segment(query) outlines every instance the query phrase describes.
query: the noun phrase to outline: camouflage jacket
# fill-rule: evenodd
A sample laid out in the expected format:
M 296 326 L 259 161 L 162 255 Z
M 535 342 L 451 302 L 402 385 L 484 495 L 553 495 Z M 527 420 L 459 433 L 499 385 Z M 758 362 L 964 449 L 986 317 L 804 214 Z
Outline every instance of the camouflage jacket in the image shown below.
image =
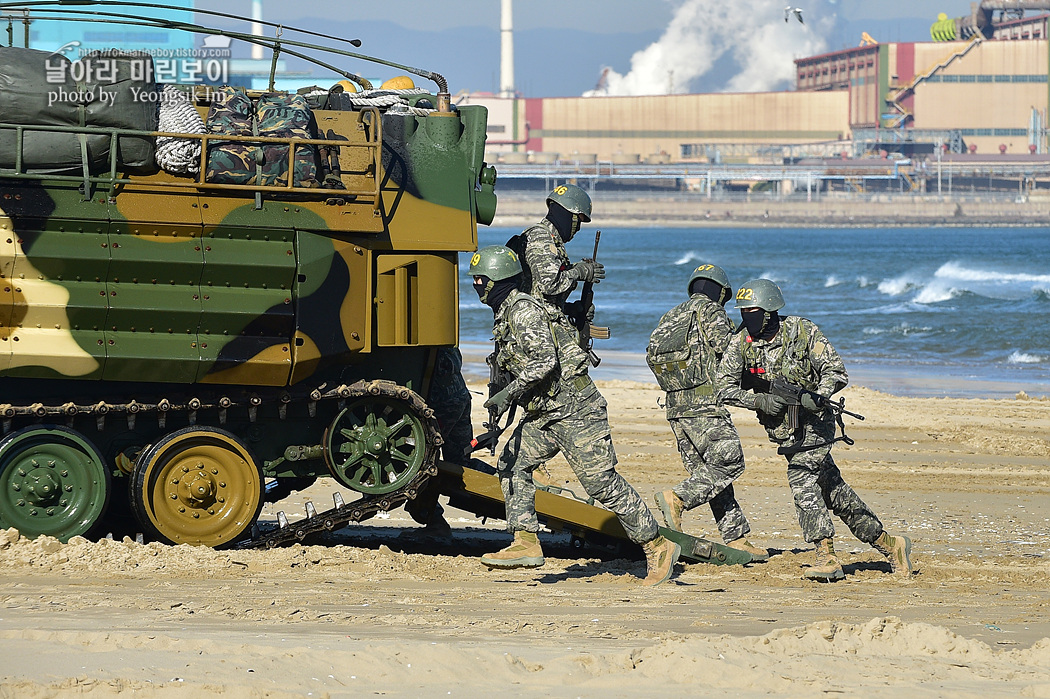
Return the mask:
M 795 316 L 782 317 L 780 331 L 772 340 L 754 340 L 744 332 L 733 335 L 720 363 L 717 377 L 718 397 L 725 404 L 755 409 L 755 397 L 753 393 L 740 387 L 743 372 L 753 372 L 769 380 L 782 376 L 790 382 L 828 397 L 848 385 L 848 376 L 842 359 L 817 326 L 807 319 Z M 773 418 L 759 413 L 760 421 L 774 439 L 787 439 L 791 437 L 786 414 Z M 809 419 L 815 417 L 802 412 Z
M 529 413 L 548 412 L 572 414 L 575 407 L 597 392 L 587 373 L 588 362 L 586 355 L 577 343 L 575 330 L 562 313 L 518 290 L 514 290 L 500 306 L 495 315 L 493 332 L 497 355 L 497 365 L 514 378 L 508 386 L 512 398 Z
M 571 291 L 576 288 L 578 277 L 576 272 L 573 268 L 560 235 L 553 225 L 547 219 L 543 219 L 520 234 L 525 238 L 523 266 L 525 271 L 522 290 L 536 298 L 544 300 L 561 309 Z
M 721 404 L 717 396 L 716 378 L 718 365 L 733 335 L 734 327 L 723 307 L 702 294 L 697 294 L 682 304 L 695 311 L 701 351 L 700 357 L 693 357 L 692 361 L 702 363 L 701 371 L 696 373 L 701 379 L 700 385 L 686 390 L 666 392 L 666 413 L 668 419 L 684 417 L 709 416 L 728 417 L 728 412 Z

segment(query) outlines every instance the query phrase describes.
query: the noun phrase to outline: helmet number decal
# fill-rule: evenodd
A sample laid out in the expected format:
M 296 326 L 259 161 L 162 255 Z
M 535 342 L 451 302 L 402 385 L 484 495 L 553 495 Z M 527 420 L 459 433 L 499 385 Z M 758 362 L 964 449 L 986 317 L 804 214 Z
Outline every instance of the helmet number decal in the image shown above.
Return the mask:
M 552 191 L 561 196 L 565 195 L 569 190 L 565 185 L 561 185 L 557 187 Z
M 750 288 L 740 288 L 736 295 L 736 300 L 753 300 L 753 290 Z
M 479 252 L 475 252 L 475 253 L 471 259 L 470 266 L 476 266 L 480 263 L 481 257 Z
M 694 274 L 696 272 L 709 271 L 713 269 L 714 265 L 710 264 L 706 264 L 698 267 L 694 270 Z

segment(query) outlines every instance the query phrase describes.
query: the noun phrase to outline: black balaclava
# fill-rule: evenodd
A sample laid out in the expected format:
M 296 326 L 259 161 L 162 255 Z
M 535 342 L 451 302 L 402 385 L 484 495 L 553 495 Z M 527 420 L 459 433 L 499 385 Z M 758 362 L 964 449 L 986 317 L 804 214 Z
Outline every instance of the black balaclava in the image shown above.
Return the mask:
M 699 293 L 704 295 L 713 301 L 723 306 L 732 297 L 732 289 L 727 287 L 722 286 L 713 280 L 702 278 L 698 278 L 691 283 L 689 290 L 691 296 Z
M 579 214 L 574 214 L 555 202 L 551 201 L 548 205 L 548 211 L 546 219 L 552 223 L 565 243 L 569 242 L 580 229 L 581 225 L 581 220 Z
M 496 281 L 484 276 L 475 277 L 473 287 L 481 302 L 491 307 L 494 314 L 513 289 L 520 285 L 521 275 L 516 275 L 507 279 Z
M 775 311 L 768 312 L 760 309 L 762 311 L 741 312 L 742 324 L 747 330 L 749 336 L 753 339 L 769 340 L 773 338 L 779 330 L 780 324 L 780 319 L 779 314 Z

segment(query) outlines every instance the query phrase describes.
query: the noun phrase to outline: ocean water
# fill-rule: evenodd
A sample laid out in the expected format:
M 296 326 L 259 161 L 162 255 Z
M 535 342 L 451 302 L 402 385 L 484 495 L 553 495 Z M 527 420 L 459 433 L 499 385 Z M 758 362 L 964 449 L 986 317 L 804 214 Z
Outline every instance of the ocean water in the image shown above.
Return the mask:
M 853 382 L 895 394 L 1006 397 L 1023 390 L 1032 395 L 1050 395 L 1050 228 L 912 228 L 788 229 L 704 228 L 691 229 L 603 228 L 598 258 L 606 265 L 607 278 L 595 287 L 596 324 L 612 326 L 612 339 L 594 342 L 596 351 L 608 360 L 592 372 L 592 377 L 650 379 L 643 357 L 649 335 L 663 312 L 685 299 L 687 280 L 697 264 L 709 262 L 725 268 L 735 290 L 742 282 L 761 276 L 778 282 L 787 302 L 781 313 L 805 316 L 819 325 L 843 357 Z M 461 343 L 480 352 L 491 337 L 491 311 L 478 302 L 466 273 L 470 254 L 461 255 Z M 595 227 L 589 224 L 567 247 L 572 260 L 591 256 Z M 479 245 L 502 244 L 519 229 L 479 228 Z M 740 321 L 731 301 L 726 305 L 734 322 Z

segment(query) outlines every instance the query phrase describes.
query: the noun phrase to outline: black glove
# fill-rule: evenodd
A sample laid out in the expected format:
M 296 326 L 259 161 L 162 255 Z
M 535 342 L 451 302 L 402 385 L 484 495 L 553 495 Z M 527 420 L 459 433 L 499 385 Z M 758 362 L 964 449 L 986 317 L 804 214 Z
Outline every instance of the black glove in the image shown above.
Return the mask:
M 802 407 L 808 411 L 814 413 L 820 413 L 824 411 L 812 394 L 807 393 L 803 393 L 800 398 L 799 401 Z
M 587 309 L 583 309 L 583 300 L 579 300 L 565 304 L 565 313 L 570 319 L 575 327 L 579 327 L 584 321 L 588 322 L 593 321 L 595 313 L 595 307 L 592 302 Z
M 758 412 L 774 417 L 781 415 L 787 407 L 787 401 L 783 398 L 777 395 L 770 393 L 763 393 L 755 395 L 755 407 Z
M 605 278 L 604 265 L 595 261 L 587 260 L 582 260 L 577 263 L 572 268 L 575 272 L 578 280 L 585 282 L 597 282 Z
M 510 387 L 508 386 L 485 401 L 483 407 L 487 409 L 495 407 L 497 411 L 497 419 L 508 411 L 514 402 L 510 392 Z

